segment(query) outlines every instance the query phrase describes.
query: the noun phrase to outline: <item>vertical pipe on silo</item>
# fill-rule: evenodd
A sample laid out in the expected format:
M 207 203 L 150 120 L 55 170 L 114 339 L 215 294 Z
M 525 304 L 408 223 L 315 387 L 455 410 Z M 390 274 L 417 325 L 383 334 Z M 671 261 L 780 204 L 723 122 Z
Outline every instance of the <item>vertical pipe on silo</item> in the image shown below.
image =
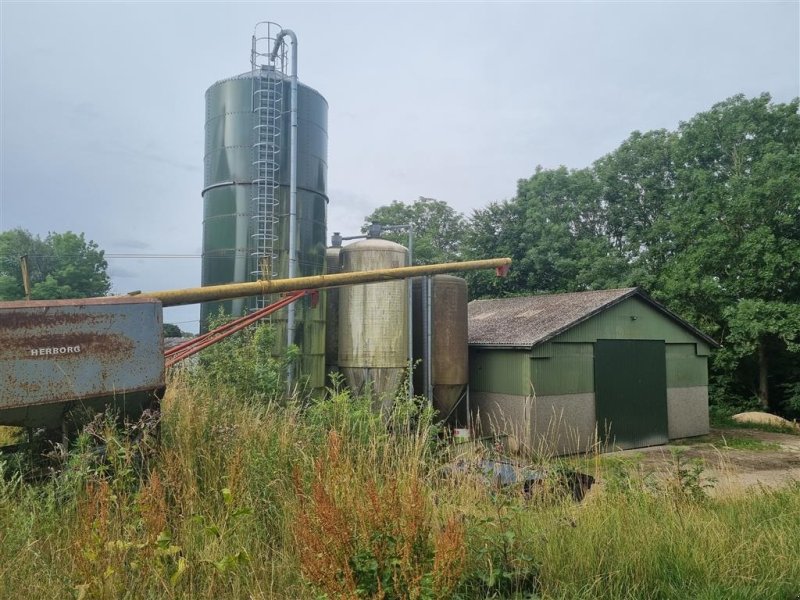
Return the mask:
M 407 297 L 408 311 L 408 392 L 409 400 L 412 400 L 414 395 L 413 378 L 413 367 L 414 363 L 413 354 L 413 289 L 412 280 L 409 280 L 408 285 Z M 408 266 L 413 266 L 413 243 L 414 231 L 413 224 L 409 224 L 408 264 Z
M 297 115 L 298 59 L 297 38 L 294 32 L 288 29 L 282 29 L 276 37 L 271 56 L 272 61 L 276 60 L 278 52 L 284 37 L 290 37 L 292 45 L 292 70 L 290 78 L 291 91 L 290 112 L 290 195 L 289 228 L 289 254 L 288 277 L 293 278 L 297 276 L 297 130 L 298 126 Z M 295 307 L 293 303 L 288 307 L 287 322 L 287 348 L 294 344 L 295 336 Z M 291 395 L 294 376 L 294 364 L 290 363 L 287 372 L 287 387 Z
M 424 316 L 425 330 L 425 393 L 428 401 L 432 406 L 433 402 L 433 359 L 432 355 L 433 349 L 433 325 L 432 321 L 433 299 L 433 277 L 429 275 L 425 277 L 425 284 L 424 288 L 425 296 L 425 312 Z

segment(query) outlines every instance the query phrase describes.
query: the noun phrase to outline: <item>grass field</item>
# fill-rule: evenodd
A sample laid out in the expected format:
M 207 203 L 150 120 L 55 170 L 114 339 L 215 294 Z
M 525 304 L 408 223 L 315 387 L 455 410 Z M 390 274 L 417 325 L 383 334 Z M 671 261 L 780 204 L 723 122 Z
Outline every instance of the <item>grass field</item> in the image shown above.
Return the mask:
M 0 458 L 0 596 L 11 598 L 384 598 L 713 599 L 791 599 L 800 595 L 800 485 L 718 499 L 707 496 L 694 467 L 679 460 L 658 484 L 642 479 L 625 462 L 586 457 L 582 463 L 601 481 L 580 504 L 559 491 L 559 462 L 549 464 L 553 479 L 530 498 L 517 489 L 495 489 L 477 471 L 451 469 L 455 448 L 442 442 L 428 412 L 401 403 L 386 424 L 373 414 L 367 401 L 339 393 L 313 406 L 280 406 L 237 396 L 224 387 L 178 378 L 169 387 L 158 432 L 145 423 L 124 435 L 109 423 L 97 420 L 68 453 L 52 458 L 53 473 L 46 481 L 28 482 L 19 475 L 26 459 L 17 456 Z

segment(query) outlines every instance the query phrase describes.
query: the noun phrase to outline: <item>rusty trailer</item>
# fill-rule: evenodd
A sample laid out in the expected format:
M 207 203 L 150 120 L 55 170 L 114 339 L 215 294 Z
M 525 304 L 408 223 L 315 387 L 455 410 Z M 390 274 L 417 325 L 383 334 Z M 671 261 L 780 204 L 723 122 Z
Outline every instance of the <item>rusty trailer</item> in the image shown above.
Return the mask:
M 165 370 L 162 331 L 162 310 L 160 301 L 144 297 L 107 297 L 78 300 L 59 300 L 12 302 L 0 302 L 0 425 L 54 428 L 59 427 L 67 413 L 77 405 L 101 410 L 110 404 L 126 414 L 136 414 L 158 397 L 164 388 Z

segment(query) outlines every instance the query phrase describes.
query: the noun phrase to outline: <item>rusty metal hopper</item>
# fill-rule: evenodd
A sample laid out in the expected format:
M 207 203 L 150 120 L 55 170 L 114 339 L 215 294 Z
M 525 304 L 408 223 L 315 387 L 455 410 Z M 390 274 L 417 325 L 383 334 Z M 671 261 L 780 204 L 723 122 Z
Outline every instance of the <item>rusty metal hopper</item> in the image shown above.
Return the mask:
M 109 404 L 116 405 L 127 414 L 133 414 L 149 403 L 164 386 L 164 366 L 161 303 L 149 298 L 108 297 L 79 300 L 58 300 L 19 302 L 0 302 L 0 424 L 33 427 L 57 427 L 68 411 L 83 406 L 102 409 Z

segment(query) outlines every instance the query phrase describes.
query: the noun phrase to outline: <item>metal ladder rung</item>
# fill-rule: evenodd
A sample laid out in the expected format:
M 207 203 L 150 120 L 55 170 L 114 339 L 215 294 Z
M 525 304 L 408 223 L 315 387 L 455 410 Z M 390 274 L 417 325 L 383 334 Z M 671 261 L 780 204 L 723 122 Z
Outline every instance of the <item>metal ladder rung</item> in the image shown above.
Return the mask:
M 254 115 L 253 130 L 253 160 L 254 176 L 252 182 L 253 195 L 252 200 L 253 213 L 251 233 L 252 249 L 250 254 L 254 261 L 250 275 L 258 279 L 264 275 L 273 277 L 277 275 L 278 255 L 275 245 L 278 240 L 277 234 L 280 180 L 281 130 L 283 119 L 283 91 L 285 76 L 282 69 L 286 59 L 285 51 L 280 51 L 276 65 L 269 62 L 268 53 L 258 52 L 255 40 L 251 58 L 253 93 L 252 98 Z M 266 261 L 272 273 L 263 274 L 261 270 Z M 264 43 L 272 43 L 269 34 L 264 38 L 258 38 Z M 265 302 L 260 296 L 256 301 L 259 306 Z

